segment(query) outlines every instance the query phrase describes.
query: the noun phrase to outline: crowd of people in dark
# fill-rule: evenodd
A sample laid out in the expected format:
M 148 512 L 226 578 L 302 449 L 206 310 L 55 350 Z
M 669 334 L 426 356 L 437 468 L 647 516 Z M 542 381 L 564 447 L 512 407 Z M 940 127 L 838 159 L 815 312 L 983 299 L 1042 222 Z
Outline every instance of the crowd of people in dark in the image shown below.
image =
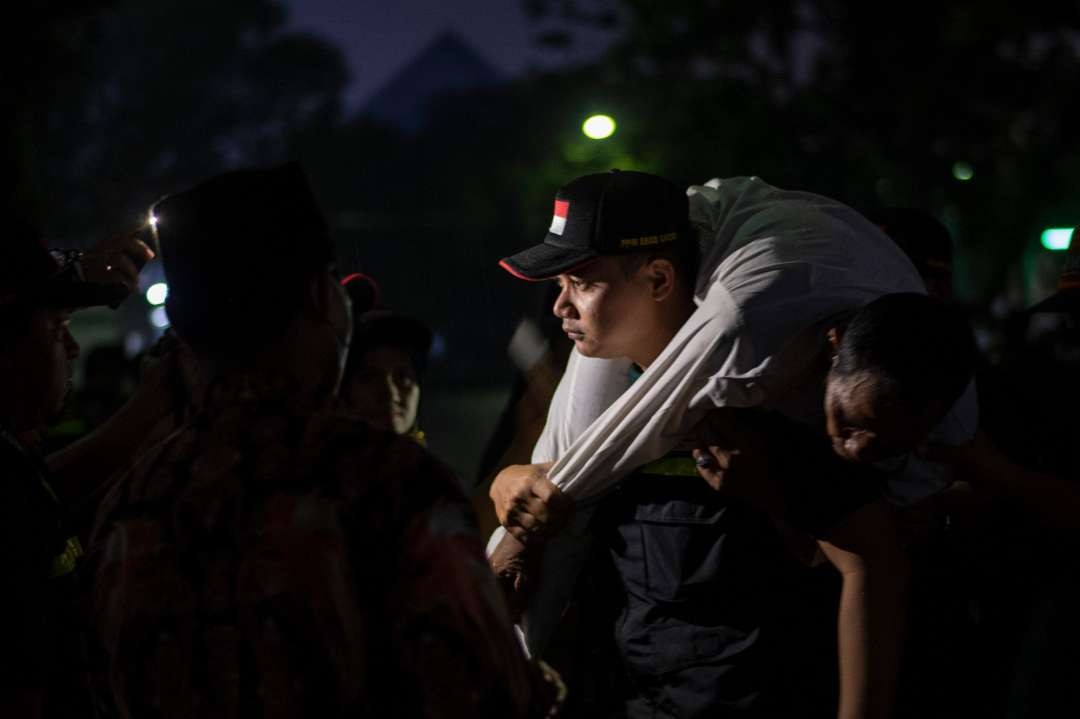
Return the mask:
M 10 226 L 0 246 L 0 546 L 7 575 L 0 610 L 0 717 L 1024 717 L 1075 716 L 1080 709 L 1080 563 L 1075 406 L 1080 402 L 1080 235 L 1071 246 L 1056 294 L 1025 312 L 1010 350 L 989 362 L 951 291 L 952 243 L 946 227 L 923 210 L 889 207 L 864 214 L 822 195 L 776 188 L 756 177 L 718 178 L 687 188 L 649 173 L 617 170 L 565 179 L 538 244 L 508 240 L 501 268 L 522 281 L 546 283 L 544 307 L 507 340 L 519 376 L 475 478 L 460 478 L 428 450 L 417 412 L 434 333 L 423 321 L 386 307 L 376 279 L 340 272 L 331 231 L 300 165 L 235 170 L 167 195 L 148 209 L 148 223 L 81 252 L 52 249 L 32 226 Z M 148 262 L 162 263 L 170 327 L 128 374 L 123 358 L 103 350 L 88 369 L 79 439 L 61 443 L 51 431 L 69 396 L 80 348 L 68 325 L 72 312 L 123 303 Z

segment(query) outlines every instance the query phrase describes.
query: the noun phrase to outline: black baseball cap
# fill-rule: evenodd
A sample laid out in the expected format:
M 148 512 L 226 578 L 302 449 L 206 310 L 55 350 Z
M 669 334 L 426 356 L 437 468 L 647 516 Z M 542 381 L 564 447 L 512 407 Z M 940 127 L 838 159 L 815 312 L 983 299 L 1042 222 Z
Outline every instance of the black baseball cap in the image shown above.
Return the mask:
M 354 333 L 352 339 L 351 351 L 359 355 L 368 350 L 385 345 L 402 347 L 409 351 L 425 357 L 432 347 L 433 333 L 423 322 L 412 317 L 400 314 L 387 308 L 379 308 L 366 311 L 354 317 Z
M 602 255 L 629 254 L 652 251 L 690 238 L 689 203 L 685 190 L 664 178 L 646 173 L 613 169 L 608 172 L 582 176 L 562 187 L 556 195 L 552 221 L 543 242 L 501 260 L 499 264 L 517 278 L 533 281 L 548 279 L 581 267 Z
M 346 275 L 340 282 L 350 299 L 352 312 L 354 318 L 379 306 L 382 293 L 378 283 L 371 277 L 362 273 L 357 272 Z
M 360 357 L 366 352 L 382 346 L 402 347 L 412 355 L 417 371 L 421 371 L 424 367 L 433 342 L 433 333 L 427 325 L 412 317 L 400 314 L 380 305 L 381 290 L 376 282 L 368 276 L 360 273 L 353 273 L 342 279 L 341 283 L 351 300 L 353 316 L 353 333 L 346 373 L 347 377 L 351 375 Z
M 113 304 L 128 293 L 122 285 L 105 285 L 84 281 L 77 266 L 72 262 L 65 262 L 48 251 L 38 230 L 31 225 L 20 222 L 11 222 L 0 242 L 0 312 L 5 314 L 45 307 L 72 309 Z

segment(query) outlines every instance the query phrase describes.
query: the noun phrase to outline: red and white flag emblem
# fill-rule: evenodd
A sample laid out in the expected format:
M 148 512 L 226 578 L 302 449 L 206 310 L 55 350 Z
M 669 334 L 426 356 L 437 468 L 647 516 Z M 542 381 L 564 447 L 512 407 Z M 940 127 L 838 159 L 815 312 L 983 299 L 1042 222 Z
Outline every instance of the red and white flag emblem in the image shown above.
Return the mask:
M 555 200 L 554 207 L 554 213 L 549 232 L 553 234 L 562 235 L 565 228 L 569 205 L 569 201 L 561 200 Z

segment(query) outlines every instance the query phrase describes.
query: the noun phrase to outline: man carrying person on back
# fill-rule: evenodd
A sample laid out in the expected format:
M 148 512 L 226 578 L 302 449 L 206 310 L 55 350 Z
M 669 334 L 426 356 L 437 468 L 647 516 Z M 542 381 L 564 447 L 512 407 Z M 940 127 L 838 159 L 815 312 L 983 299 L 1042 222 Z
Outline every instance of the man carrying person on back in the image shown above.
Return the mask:
M 899 652 L 904 566 L 887 513 L 874 501 L 881 473 L 905 470 L 906 456 L 938 423 L 969 384 L 974 347 L 966 326 L 923 295 L 902 293 L 860 306 L 877 295 L 920 288 L 918 277 L 896 247 L 848 208 L 816 196 L 792 192 L 780 202 L 754 177 L 731 180 L 729 205 L 716 210 L 725 246 L 698 246 L 685 193 L 663 179 L 641 173 L 615 172 L 582 177 L 561 189 L 547 241 L 503 261 L 504 267 L 522 279 L 558 278 L 561 291 L 553 309 L 577 348 L 556 398 L 532 465 L 506 469 L 491 492 L 502 523 L 524 541 L 549 535 L 570 502 L 548 473 L 587 504 L 604 495 L 592 529 L 620 579 L 604 600 L 614 605 L 613 631 L 626 674 L 624 709 L 631 716 L 703 716 L 722 711 L 757 716 L 792 716 L 811 711 L 786 689 L 777 618 L 785 612 L 784 534 L 810 534 L 844 578 L 840 617 L 841 716 L 880 716 L 887 712 Z M 490 557 L 497 571 L 519 582 L 520 555 L 508 536 Z M 695 449 L 695 463 L 679 456 L 678 444 Z M 918 330 L 927 342 L 912 348 L 910 332 Z M 698 273 L 699 249 L 712 272 Z M 591 375 L 574 367 L 596 362 Z M 539 580 L 551 584 L 550 569 Z

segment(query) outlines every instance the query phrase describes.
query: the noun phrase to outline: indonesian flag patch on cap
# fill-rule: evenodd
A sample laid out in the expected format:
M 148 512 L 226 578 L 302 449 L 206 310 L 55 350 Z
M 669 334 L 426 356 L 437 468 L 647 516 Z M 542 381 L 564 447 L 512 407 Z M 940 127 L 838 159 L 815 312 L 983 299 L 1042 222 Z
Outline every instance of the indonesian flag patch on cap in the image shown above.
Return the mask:
M 569 201 L 556 199 L 554 203 L 554 212 L 552 222 L 548 232 L 561 236 L 564 232 L 565 228 L 569 205 Z

